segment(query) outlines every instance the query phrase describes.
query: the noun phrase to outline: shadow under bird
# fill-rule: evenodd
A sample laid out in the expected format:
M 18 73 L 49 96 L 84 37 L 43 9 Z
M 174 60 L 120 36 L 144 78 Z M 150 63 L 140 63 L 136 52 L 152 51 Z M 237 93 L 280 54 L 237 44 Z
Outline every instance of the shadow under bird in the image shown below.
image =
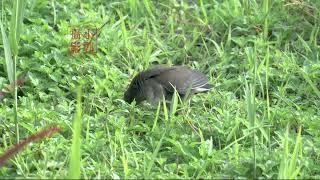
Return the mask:
M 155 105 L 162 101 L 162 97 L 164 96 L 166 100 L 170 102 L 174 93 L 174 88 L 178 92 L 181 98 L 184 98 L 185 96 L 189 97 L 189 94 L 195 94 L 209 91 L 213 86 L 210 84 L 208 84 L 208 80 L 205 75 L 200 72 L 191 69 L 185 66 L 175 66 L 169 67 L 158 65 L 152 68 L 139 73 L 133 79 L 129 86 L 124 95 L 124 100 L 129 103 L 133 102 L 134 99 L 138 104 L 146 99 L 150 104 Z

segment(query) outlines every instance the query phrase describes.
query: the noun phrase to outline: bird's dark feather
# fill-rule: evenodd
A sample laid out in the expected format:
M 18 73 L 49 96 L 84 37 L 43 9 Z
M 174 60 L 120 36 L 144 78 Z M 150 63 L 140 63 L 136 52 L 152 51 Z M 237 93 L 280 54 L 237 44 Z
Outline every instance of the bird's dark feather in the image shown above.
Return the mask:
M 152 68 L 142 72 L 135 76 L 125 94 L 125 100 L 128 102 L 132 102 L 134 98 L 138 102 L 148 99 L 151 101 L 158 101 L 158 99 L 161 99 L 163 93 L 167 99 L 171 97 L 175 88 L 180 95 L 181 96 L 185 96 L 191 89 L 191 93 L 198 93 L 208 91 L 213 85 L 208 84 L 208 80 L 205 75 L 195 70 L 190 69 L 184 66 L 178 66 L 168 67 L 159 65 Z

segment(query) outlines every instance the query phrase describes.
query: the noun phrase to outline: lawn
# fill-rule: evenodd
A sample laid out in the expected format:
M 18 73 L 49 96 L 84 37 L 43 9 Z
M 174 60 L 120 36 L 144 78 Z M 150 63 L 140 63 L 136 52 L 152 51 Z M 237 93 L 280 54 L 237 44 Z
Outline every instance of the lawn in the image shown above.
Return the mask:
M 21 178 L 122 178 L 186 178 L 201 179 L 224 178 L 306 178 L 320 179 L 320 0 L 165 0 L 161 1 L 153 0 L 92 1 L 30 0 L 19 10 L 13 8 L 19 0 L 2 0 L 1 7 L 0 66 L 0 157 L 12 144 L 46 127 L 58 126 L 60 131 L 49 136 L 29 143 L 0 167 L 0 178 L 10 177 Z M 194 95 L 190 104 L 178 103 L 177 111 L 162 106 L 154 107 L 147 103 L 129 104 L 123 100 L 123 95 L 134 75 L 157 64 L 171 65 L 184 65 L 204 73 L 214 87 L 210 92 Z M 96 28 L 99 34 L 89 41 L 95 43 L 94 52 L 79 51 L 71 53 L 73 39 L 72 28 L 84 31 Z M 26 77 L 16 90 L 9 85 L 22 76 Z M 16 12 L 23 12 L 16 26 L 11 23 Z M 13 52 L 11 56 L 7 54 L 9 48 Z M 12 72 L 7 66 L 14 67 Z

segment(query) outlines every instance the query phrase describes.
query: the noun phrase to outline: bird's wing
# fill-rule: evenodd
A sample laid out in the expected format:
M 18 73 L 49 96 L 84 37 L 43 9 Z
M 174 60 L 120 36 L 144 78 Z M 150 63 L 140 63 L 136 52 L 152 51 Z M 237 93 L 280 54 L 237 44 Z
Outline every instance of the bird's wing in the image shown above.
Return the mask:
M 170 67 L 166 67 L 161 65 L 157 65 L 152 68 L 142 72 L 135 76 L 131 84 L 135 84 L 138 87 L 143 87 L 143 84 L 148 80 L 151 78 L 153 78 L 170 70 L 174 68 Z
M 207 80 L 206 76 L 199 72 L 188 68 L 183 66 L 176 66 L 168 70 L 162 72 L 153 77 L 154 78 L 165 87 L 167 91 L 174 91 L 173 85 L 180 94 L 185 94 L 190 86 L 191 86 L 191 90 L 195 92 L 200 92 L 205 90 L 200 90 L 199 88 L 203 87 L 207 84 L 208 80 Z
M 142 80 L 146 80 L 152 78 L 156 76 L 158 76 L 174 69 L 176 68 L 172 67 L 168 67 L 160 65 L 157 65 L 153 67 L 152 68 L 142 72 L 143 73 L 140 73 L 141 78 L 142 76 Z

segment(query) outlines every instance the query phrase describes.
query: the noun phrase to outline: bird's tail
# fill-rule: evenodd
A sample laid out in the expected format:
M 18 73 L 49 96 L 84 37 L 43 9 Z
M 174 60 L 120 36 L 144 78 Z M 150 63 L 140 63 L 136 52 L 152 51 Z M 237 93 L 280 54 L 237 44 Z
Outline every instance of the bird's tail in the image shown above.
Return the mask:
M 206 84 L 203 86 L 201 87 L 204 88 L 208 90 L 209 90 L 214 87 L 212 84 Z
M 197 93 L 209 91 L 209 90 L 215 86 L 212 85 L 207 83 L 207 84 L 202 85 L 204 86 L 194 88 L 193 91 L 194 89 L 194 93 Z

